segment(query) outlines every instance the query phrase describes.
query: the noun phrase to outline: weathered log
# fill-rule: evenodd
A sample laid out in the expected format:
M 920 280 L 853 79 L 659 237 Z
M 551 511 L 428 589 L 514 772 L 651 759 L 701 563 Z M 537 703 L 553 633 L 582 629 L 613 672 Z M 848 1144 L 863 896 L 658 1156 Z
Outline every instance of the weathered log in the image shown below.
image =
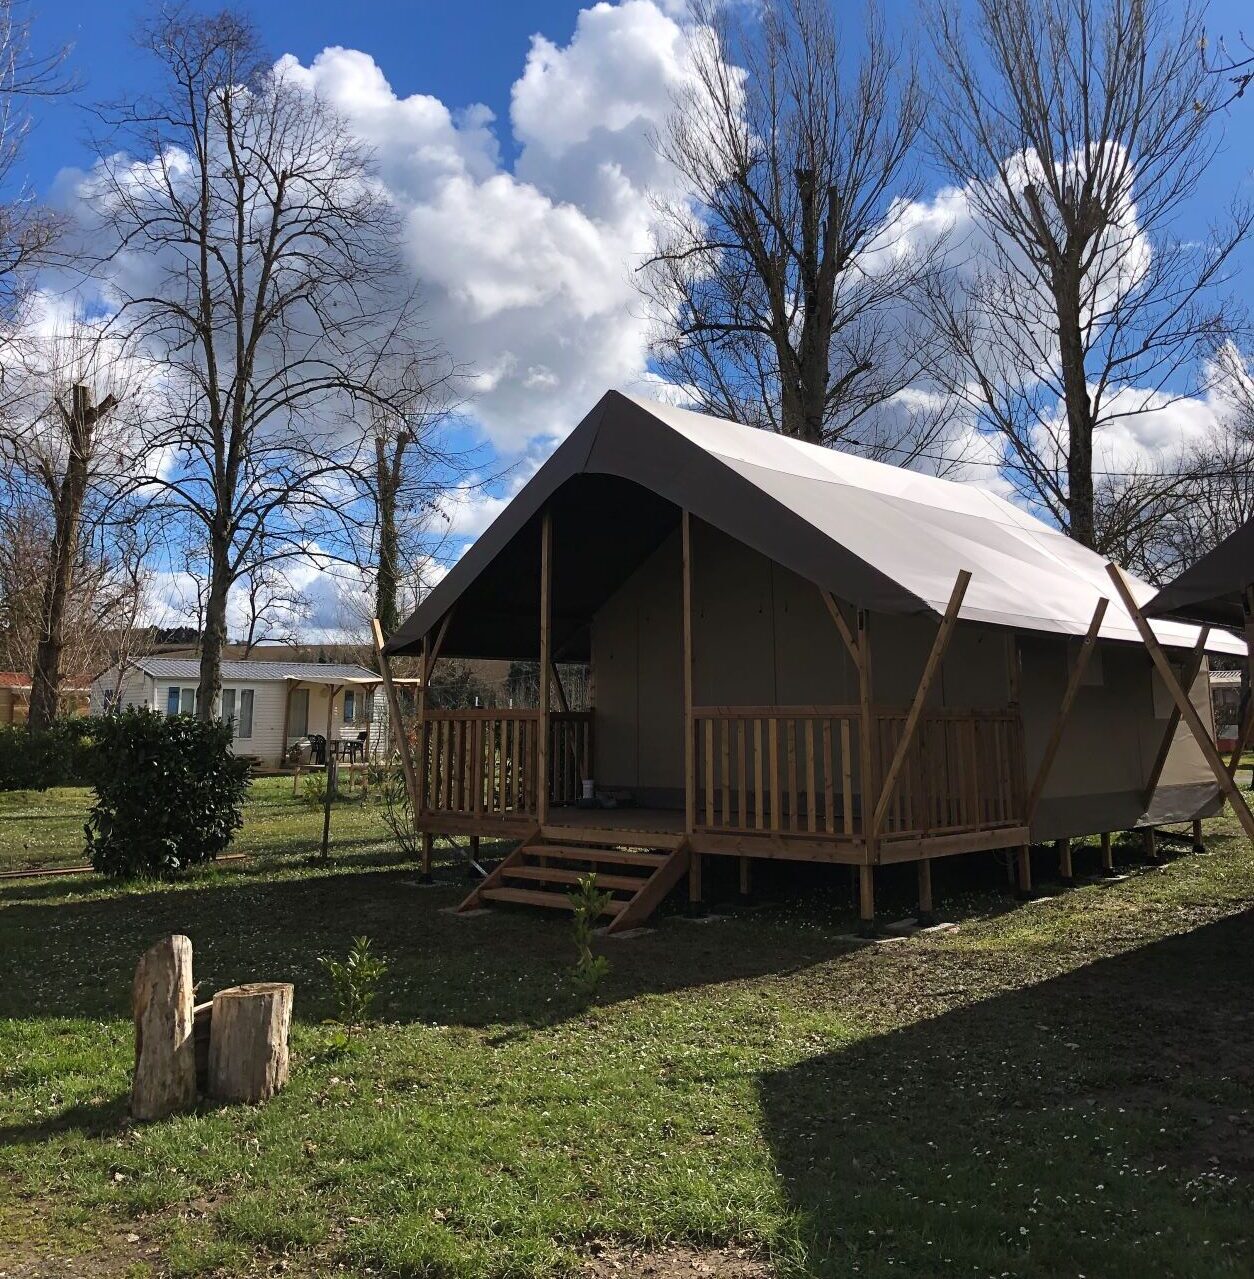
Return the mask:
M 194 1106 L 197 1098 L 193 1019 L 192 943 L 188 937 L 174 934 L 153 945 L 139 960 L 133 984 L 133 1013 L 135 1024 L 135 1068 L 131 1097 L 131 1114 L 138 1120 L 153 1120 Z
M 208 1090 L 210 1096 L 225 1101 L 260 1102 L 275 1094 L 287 1082 L 289 1063 L 288 1049 L 294 989 L 291 983 L 264 982 L 246 984 L 217 992 L 214 996 L 210 1032 Z

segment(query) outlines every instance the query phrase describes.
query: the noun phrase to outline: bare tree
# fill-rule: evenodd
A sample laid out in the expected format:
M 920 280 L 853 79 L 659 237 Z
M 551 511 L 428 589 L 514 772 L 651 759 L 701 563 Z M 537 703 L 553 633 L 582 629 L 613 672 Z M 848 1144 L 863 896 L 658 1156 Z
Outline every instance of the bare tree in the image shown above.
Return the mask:
M 101 216 L 88 234 L 106 247 L 97 264 L 119 304 L 115 324 L 165 367 L 164 404 L 153 416 L 152 455 L 162 463 L 144 478 L 155 509 L 187 517 L 201 530 L 207 579 L 197 714 L 215 715 L 230 592 L 239 579 L 258 568 L 260 543 L 271 564 L 306 556 L 319 536 L 343 536 L 346 467 L 355 463 L 352 398 L 374 399 L 373 374 L 405 320 L 406 299 L 398 290 L 397 222 L 392 207 L 372 173 L 372 156 L 334 112 L 283 65 L 268 62 L 248 21 L 228 10 L 208 17 L 183 8 L 164 10 L 141 31 L 141 43 L 158 64 L 162 84 L 158 94 L 102 111 L 109 128 L 83 200 Z
M 929 270 L 931 251 L 908 243 L 910 199 L 920 190 L 911 159 L 928 105 L 912 59 L 891 39 L 873 5 L 862 30 L 844 37 L 826 0 L 779 0 L 764 7 L 758 27 L 744 28 L 729 5 L 696 3 L 692 82 L 680 96 L 656 146 L 682 178 L 683 196 L 658 200 L 661 225 L 656 251 L 641 274 L 642 288 L 662 321 L 652 352 L 663 373 L 706 411 L 815 443 L 854 449 L 904 463 L 934 444 L 944 424 L 925 398 L 904 399 L 900 393 L 920 376 L 926 335 L 903 300 Z
M 1251 228 L 1251 208 L 1234 204 L 1225 227 L 1185 243 L 1172 230 L 1182 203 L 1198 190 L 1218 144 L 1213 113 L 1218 85 L 1202 63 L 1200 10 L 1171 0 L 946 0 L 931 19 L 939 97 L 926 126 L 937 160 L 964 190 L 973 228 L 947 274 L 926 290 L 926 306 L 947 351 L 936 376 L 983 433 L 1000 438 L 1005 472 L 1027 502 L 1050 513 L 1075 540 L 1104 551 L 1116 529 L 1103 529 L 1098 516 L 1119 507 L 1109 490 L 1099 504 L 1100 476 L 1094 466 L 1094 438 L 1205 388 L 1210 350 L 1232 319 L 1219 290 L 1230 273 L 1233 251 Z M 1145 475 L 1129 475 L 1131 501 Z
M 440 351 L 431 345 L 420 345 L 380 368 L 376 381 L 376 398 L 367 404 L 367 444 L 355 478 L 363 517 L 357 523 L 356 563 L 373 577 L 372 616 L 377 617 L 387 637 L 400 623 L 399 598 L 402 582 L 430 568 L 442 547 L 446 530 L 442 501 L 451 489 L 468 483 L 471 455 L 448 444 L 446 428 L 458 402 L 457 371 Z
M 58 715 L 63 679 L 63 657 L 71 625 L 83 625 L 75 616 L 75 603 L 89 597 L 102 613 L 101 623 L 88 628 L 95 635 L 113 610 L 104 601 L 123 540 L 114 535 L 128 516 L 118 497 L 134 456 L 135 430 L 119 404 L 134 397 L 137 388 L 129 361 L 115 343 L 102 340 L 98 327 L 78 320 L 67 332 L 48 336 L 24 335 L 10 347 L 10 356 L 20 356 L 20 364 L 10 369 L 13 394 L 0 435 L 0 455 L 7 464 L 7 503 L 29 510 L 47 538 L 40 555 L 42 579 L 34 647 L 28 725 L 33 732 L 45 729 Z
M 61 229 L 61 220 L 54 212 L 38 203 L 24 183 L 15 184 L 14 177 L 30 126 L 29 100 L 68 92 L 73 86 L 61 73 L 66 49 L 40 54 L 33 45 L 29 11 L 23 0 L 0 0 L 0 187 L 10 194 L 0 205 L 0 324 L 7 330 L 19 320 L 32 287 L 31 272 L 46 261 Z

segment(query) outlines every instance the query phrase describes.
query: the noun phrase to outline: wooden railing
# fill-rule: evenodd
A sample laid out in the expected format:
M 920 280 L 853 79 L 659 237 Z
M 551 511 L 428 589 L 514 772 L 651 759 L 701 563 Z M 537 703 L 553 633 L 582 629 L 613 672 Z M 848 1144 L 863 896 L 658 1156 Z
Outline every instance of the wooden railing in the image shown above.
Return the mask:
M 697 829 L 864 838 L 860 708 L 855 706 L 725 706 L 694 708 Z M 1009 710 L 946 710 L 923 713 L 884 811 L 880 838 L 939 834 L 1016 824 L 1023 812 L 1021 743 L 1018 716 Z M 869 761 L 873 772 L 871 794 L 878 796 L 907 719 L 907 709 L 876 707 Z
M 418 769 L 424 812 L 479 817 L 534 817 L 537 813 L 541 716 L 540 711 L 487 708 L 427 711 L 424 748 L 418 752 Z M 582 781 L 591 772 L 592 722 L 591 713 L 554 713 L 550 717 L 549 794 L 551 804 L 574 803 Z

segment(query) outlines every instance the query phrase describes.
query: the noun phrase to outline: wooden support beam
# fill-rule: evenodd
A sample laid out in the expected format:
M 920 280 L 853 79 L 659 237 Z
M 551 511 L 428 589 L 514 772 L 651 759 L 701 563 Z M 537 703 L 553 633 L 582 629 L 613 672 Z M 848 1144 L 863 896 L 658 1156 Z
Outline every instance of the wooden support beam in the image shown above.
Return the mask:
M 405 732 L 398 695 L 392 680 L 389 661 L 384 652 L 384 639 L 379 618 L 371 620 L 376 659 L 384 687 L 394 742 L 401 764 L 411 809 L 411 822 L 416 834 L 422 807 L 422 800 L 409 740 Z M 429 873 L 429 864 L 424 869 L 424 873 Z
M 1071 842 L 1070 838 L 1062 838 L 1056 841 L 1056 847 L 1059 858 L 1059 876 L 1062 883 L 1068 886 L 1074 885 L 1075 881 L 1073 868 Z
M 1151 628 L 1139 609 L 1123 574 L 1117 565 L 1109 563 L 1107 570 L 1153 661 L 1204 756 L 1221 790 L 1228 799 L 1247 836 L 1254 843 L 1254 817 L 1226 767 L 1211 737 L 1186 692 L 1182 689 L 1173 669 Z
M 429 650 L 424 636 L 423 665 L 423 675 L 422 684 L 425 689 L 429 684 L 433 670 L 440 653 L 452 616 L 452 608 L 444 616 L 436 632 L 434 641 L 430 646 Z
M 874 866 L 864 862 L 858 868 L 859 928 L 859 932 L 865 936 L 874 935 L 875 927 L 874 876 Z
M 539 701 L 540 719 L 537 755 L 537 818 L 542 826 L 547 822 L 549 810 L 551 713 L 549 672 L 552 664 L 552 638 L 551 631 L 552 609 L 552 515 L 547 507 L 542 514 L 541 530 L 539 672 Z
M 1157 788 L 1174 740 L 1181 716 L 1179 707 L 1174 705 L 1146 786 L 1142 796 L 1142 803 L 1147 810 Z M 1206 652 L 1205 647 L 1211 628 L 1204 626 L 1200 631 L 1197 643 L 1185 668 L 1184 688 L 1191 690 L 1199 674 Z
M 937 632 L 894 754 L 881 788 L 875 810 L 870 833 L 873 838 L 878 835 L 915 733 L 932 683 L 939 669 L 958 618 L 959 610 L 971 578 L 970 571 L 961 570 L 958 574 L 948 605 Z
M 840 635 L 856 667 L 860 667 L 862 659 L 860 648 L 841 611 L 831 593 L 820 588 L 819 593 L 837 628 Z
M 1202 822 L 1201 818 L 1195 818 L 1192 823 L 1192 850 L 1196 853 L 1205 852 L 1205 847 Z
M 1156 831 L 1152 826 L 1142 827 L 1142 840 L 1144 853 L 1147 859 L 1152 860 L 1157 858 Z
M 1030 826 L 1038 806 L 1057 754 L 1069 716 L 1097 638 L 1109 602 L 1106 597 L 1101 597 L 1096 606 L 1056 715 L 1046 747 L 1029 793 L 1024 820 Z
M 1024 844 L 1018 848 L 1016 856 L 1017 884 L 1017 896 L 1021 899 L 1030 898 L 1032 889 L 1030 851 L 1030 845 Z
M 872 665 L 869 634 L 869 616 L 866 610 L 860 608 L 857 613 L 857 646 L 860 657 L 858 664 L 860 725 L 859 734 L 860 777 L 859 781 L 860 829 L 864 841 L 866 862 L 873 863 L 876 859 L 876 841 L 872 820 L 876 805 L 875 764 L 875 725 L 873 703 Z
M 691 577 L 691 521 L 689 512 L 685 509 L 682 514 L 682 631 L 683 653 L 683 698 L 685 802 L 685 833 L 691 837 L 695 829 L 696 819 L 696 780 L 693 708 L 693 631 Z M 690 867 L 690 876 L 695 873 L 699 881 L 699 864 L 695 872 Z M 758 804 L 762 803 L 762 796 L 758 794 Z M 699 858 L 693 858 L 694 863 L 699 863 Z
M 917 921 L 921 927 L 928 927 L 935 923 L 935 919 L 933 899 L 931 859 L 924 858 L 919 860 L 917 867 L 918 885 L 918 908 Z
M 1114 874 L 1112 840 L 1110 831 L 1108 831 L 1101 834 L 1101 867 L 1104 875 L 1109 876 Z
M 741 898 L 748 898 L 751 894 L 751 858 L 742 856 L 739 860 L 739 890 Z

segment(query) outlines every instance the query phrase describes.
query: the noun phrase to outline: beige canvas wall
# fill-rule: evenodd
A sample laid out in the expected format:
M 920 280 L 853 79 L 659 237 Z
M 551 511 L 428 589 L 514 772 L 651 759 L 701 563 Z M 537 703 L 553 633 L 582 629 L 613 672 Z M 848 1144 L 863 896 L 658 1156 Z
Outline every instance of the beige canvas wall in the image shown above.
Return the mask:
M 693 525 L 692 558 L 694 693 L 696 705 L 853 705 L 859 699 L 856 671 L 815 586 L 714 529 L 698 522 Z M 596 779 L 599 785 L 637 790 L 645 802 L 681 803 L 683 782 L 682 605 L 680 537 L 677 531 L 616 592 L 593 619 L 592 648 L 596 703 Z M 957 630 L 928 702 L 937 706 L 1001 706 L 1009 698 L 1006 633 L 966 624 Z M 907 705 L 913 696 L 937 628 L 934 619 L 880 615 L 873 619 L 875 698 L 881 704 Z

